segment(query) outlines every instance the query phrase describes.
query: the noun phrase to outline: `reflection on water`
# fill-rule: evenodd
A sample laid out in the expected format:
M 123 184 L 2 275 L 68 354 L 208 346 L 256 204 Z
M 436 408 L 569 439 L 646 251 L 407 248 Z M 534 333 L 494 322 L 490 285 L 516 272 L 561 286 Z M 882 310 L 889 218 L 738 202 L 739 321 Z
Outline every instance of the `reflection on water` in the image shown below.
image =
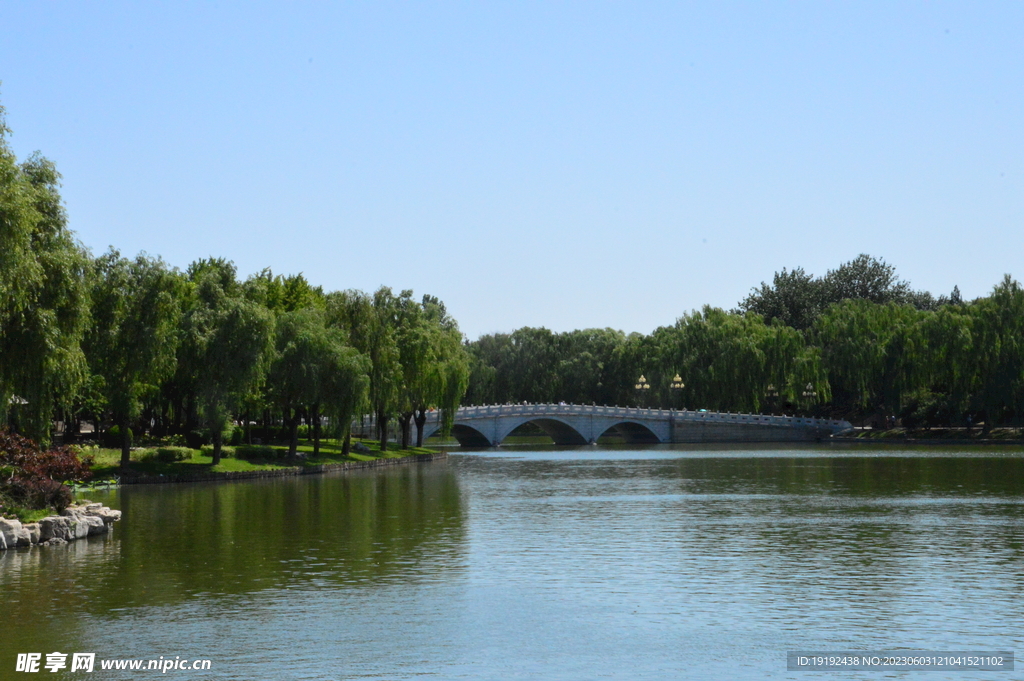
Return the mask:
M 590 448 L 531 451 L 510 448 L 453 456 L 446 462 L 344 475 L 223 484 L 130 487 L 95 498 L 125 512 L 113 535 L 56 547 L 27 549 L 0 555 L 0 580 L 6 604 L 0 677 L 7 676 L 17 652 L 63 650 L 97 652 L 99 657 L 205 656 L 214 661 L 213 678 L 501 678 L 784 678 L 786 649 L 1018 649 L 1024 605 L 1024 455 L 1014 450 L 931 451 L 679 447 L 629 450 Z

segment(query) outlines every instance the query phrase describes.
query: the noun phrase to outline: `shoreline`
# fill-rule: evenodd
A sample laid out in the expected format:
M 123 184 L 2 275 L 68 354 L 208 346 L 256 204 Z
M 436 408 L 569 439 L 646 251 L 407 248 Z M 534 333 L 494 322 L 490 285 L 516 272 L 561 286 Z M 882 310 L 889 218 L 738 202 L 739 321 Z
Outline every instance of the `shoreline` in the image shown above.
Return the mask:
M 403 457 L 383 458 L 366 461 L 354 461 L 308 466 L 298 466 L 268 470 L 242 471 L 222 471 L 214 472 L 156 475 L 145 473 L 121 474 L 118 485 L 160 484 L 240 480 L 325 474 L 332 472 L 393 466 L 447 459 L 448 453 L 443 451 L 425 454 L 413 454 Z
M 981 445 L 988 446 L 999 445 L 1020 446 L 1024 445 L 1024 439 L 994 439 L 990 438 L 980 439 L 950 438 L 881 438 L 859 437 L 847 437 L 842 436 L 830 438 L 829 442 L 840 443 L 871 444 L 935 445 Z

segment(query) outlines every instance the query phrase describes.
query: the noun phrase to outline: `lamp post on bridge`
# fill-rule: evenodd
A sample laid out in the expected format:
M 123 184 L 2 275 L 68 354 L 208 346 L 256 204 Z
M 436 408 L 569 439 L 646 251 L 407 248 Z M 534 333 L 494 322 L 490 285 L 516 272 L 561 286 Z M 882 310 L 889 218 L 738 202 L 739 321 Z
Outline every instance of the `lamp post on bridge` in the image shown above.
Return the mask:
M 686 387 L 680 375 L 676 373 L 671 382 L 669 388 L 672 397 L 670 407 L 669 430 L 669 442 L 675 442 L 675 406 L 676 396 Z
M 669 386 L 671 391 L 673 395 L 677 395 L 686 387 L 680 375 L 676 373 Z M 673 402 L 673 408 L 674 406 L 674 400 Z
M 643 406 L 646 402 L 647 397 L 650 393 L 651 386 L 650 384 L 643 374 L 637 379 L 634 388 L 638 397 L 638 406 Z
M 802 392 L 802 396 L 809 405 L 818 397 L 818 392 L 814 388 L 812 383 L 808 382 L 805 387 L 804 391 Z
M 769 384 L 765 392 L 765 396 L 768 400 L 771 413 L 774 417 L 775 413 L 775 408 L 779 395 L 779 391 L 773 384 Z

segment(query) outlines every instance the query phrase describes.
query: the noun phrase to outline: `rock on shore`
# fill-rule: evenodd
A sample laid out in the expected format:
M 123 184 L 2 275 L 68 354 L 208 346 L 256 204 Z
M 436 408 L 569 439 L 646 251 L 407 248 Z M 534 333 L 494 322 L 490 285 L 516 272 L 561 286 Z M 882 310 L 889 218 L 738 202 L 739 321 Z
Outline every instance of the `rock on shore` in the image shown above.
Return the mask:
M 16 519 L 0 518 L 0 550 L 36 545 L 48 545 L 61 544 L 88 536 L 105 534 L 111 531 L 113 523 L 120 519 L 121 511 L 108 508 L 99 503 L 67 507 L 60 515 L 49 516 L 37 522 L 25 524 Z

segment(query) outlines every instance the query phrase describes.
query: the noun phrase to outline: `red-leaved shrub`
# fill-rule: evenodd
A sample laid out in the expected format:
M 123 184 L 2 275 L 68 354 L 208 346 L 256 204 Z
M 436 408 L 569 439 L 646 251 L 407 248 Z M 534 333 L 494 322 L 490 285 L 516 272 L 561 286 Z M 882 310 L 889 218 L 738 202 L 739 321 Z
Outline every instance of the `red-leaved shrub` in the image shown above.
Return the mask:
M 44 451 L 33 441 L 4 429 L 0 429 L 0 488 L 9 499 L 16 504 L 35 509 L 51 507 L 61 511 L 71 503 L 71 490 L 63 483 L 84 481 L 91 476 L 92 457 L 80 458 L 73 448 L 55 447 Z

